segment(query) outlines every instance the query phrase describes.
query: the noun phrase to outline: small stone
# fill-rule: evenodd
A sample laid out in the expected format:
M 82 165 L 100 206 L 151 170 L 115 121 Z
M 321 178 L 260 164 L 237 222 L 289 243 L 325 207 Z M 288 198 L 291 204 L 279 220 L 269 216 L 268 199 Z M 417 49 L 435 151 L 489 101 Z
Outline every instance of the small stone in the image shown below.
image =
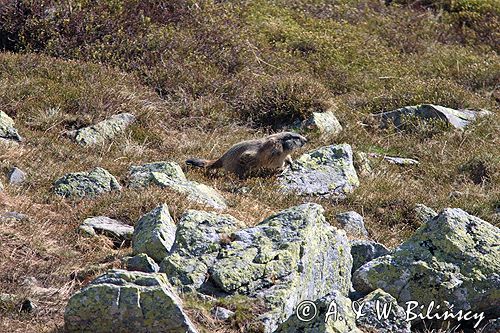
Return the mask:
M 86 233 L 92 236 L 94 236 L 98 234 L 102 234 L 110 238 L 119 245 L 124 242 L 129 242 L 132 238 L 134 228 L 120 221 L 116 220 L 103 216 L 94 217 L 85 219 L 79 228 Z
M 368 233 L 364 225 L 364 220 L 361 215 L 354 211 L 350 211 L 342 213 L 336 215 L 336 218 L 346 232 L 348 234 L 352 236 L 362 236 L 367 237 Z
M 156 273 L 159 271 L 159 267 L 157 263 L 152 259 L 144 253 L 139 254 L 129 258 L 126 263 L 127 270 L 134 271 L 140 271 L 148 273 Z
M 19 299 L 17 295 L 5 293 L 0 293 L 0 310 L 7 311 L 12 311 L 17 310 L 19 302 Z
M 7 212 L 0 214 L 0 220 L 11 221 L 24 221 L 29 219 L 28 215 L 21 213 L 13 211 L 11 212 Z
M 20 169 L 16 167 L 14 167 L 9 174 L 9 183 L 12 185 L 19 185 L 26 181 L 26 173 Z
M 381 158 L 385 161 L 389 162 L 391 164 L 402 165 L 400 166 L 409 165 L 418 165 L 420 162 L 414 159 L 408 158 L 398 157 L 383 155 L 375 153 L 371 153 L 367 155 L 372 158 Z
M 311 116 L 307 119 L 302 122 L 300 126 L 302 130 L 311 131 L 316 131 L 323 135 L 336 135 L 342 131 L 342 127 L 338 120 L 335 116 L 330 110 L 325 112 L 313 112 Z
M 212 311 L 212 315 L 213 315 L 215 319 L 222 321 L 223 321 L 227 320 L 235 315 L 236 314 L 232 311 L 222 307 L 215 307 Z
M 360 175 L 363 176 L 367 176 L 371 174 L 373 170 L 367 153 L 361 152 L 356 152 L 354 155 L 354 164 L 355 168 Z

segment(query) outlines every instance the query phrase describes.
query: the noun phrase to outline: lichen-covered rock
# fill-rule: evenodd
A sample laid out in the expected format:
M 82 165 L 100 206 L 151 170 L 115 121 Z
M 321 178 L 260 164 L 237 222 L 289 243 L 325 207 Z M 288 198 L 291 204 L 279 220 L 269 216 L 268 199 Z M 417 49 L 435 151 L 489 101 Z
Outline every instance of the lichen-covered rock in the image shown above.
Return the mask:
M 149 273 L 154 273 L 159 272 L 159 268 L 158 264 L 145 253 L 141 253 L 127 259 L 126 264 L 127 270 L 134 271 L 139 271 Z
M 347 144 L 325 146 L 303 155 L 293 162 L 290 168 L 286 169 L 280 177 L 280 182 L 285 190 L 295 192 L 299 194 L 306 195 L 326 196 L 338 198 L 342 198 L 359 186 L 359 181 L 353 165 L 353 158 L 351 146 Z
M 315 301 L 314 306 L 309 304 L 304 306 L 308 306 L 311 308 L 305 309 L 298 308 L 299 316 L 304 320 L 300 320 L 296 313 L 283 323 L 279 327 L 274 333 L 353 333 L 362 333 L 356 326 L 354 313 L 351 308 L 351 300 L 338 291 L 333 292 Z M 309 310 L 318 312 L 315 318 L 309 321 L 303 321 L 308 318 Z
M 454 306 L 454 312 L 461 310 L 479 313 L 484 311 L 487 316 L 496 312 L 500 306 L 500 247 L 500 229 L 459 209 L 445 209 L 438 215 L 420 227 L 411 238 L 406 241 L 391 254 L 373 260 L 360 267 L 353 275 L 354 288 L 359 291 L 368 292 L 380 288 L 394 296 L 400 304 L 411 300 L 427 305 L 433 301 L 443 309 L 447 308 L 445 303 L 448 302 Z
M 415 160 L 415 159 L 399 157 L 389 156 L 375 153 L 371 153 L 367 155 L 372 158 L 380 158 L 389 163 L 403 166 L 406 165 L 418 165 L 419 161 Z
M 222 247 L 222 243 L 228 239 L 230 234 L 243 226 L 243 223 L 229 215 L 216 214 L 208 212 L 192 210 L 188 210 L 182 216 L 177 227 L 175 242 L 168 257 L 163 260 L 161 264 L 161 271 L 166 273 L 171 283 L 175 285 L 189 285 L 195 288 L 200 288 L 207 278 L 208 270 L 214 263 Z
M 151 185 L 155 185 L 164 188 L 168 188 L 183 194 L 187 195 L 188 200 L 200 203 L 218 209 L 223 209 L 227 208 L 224 198 L 214 189 L 206 185 L 187 180 L 182 170 L 178 164 L 174 162 L 156 162 L 138 166 L 132 166 L 130 169 L 130 186 L 135 188 L 144 187 Z
M 127 242 L 131 240 L 134 231 L 133 227 L 124 223 L 120 221 L 116 220 L 103 216 L 94 217 L 85 219 L 78 229 L 92 236 L 94 236 L 98 234 L 102 234 L 110 238 L 117 243 Z
M 302 122 L 300 126 L 302 130 L 311 131 L 316 131 L 324 135 L 336 135 L 342 131 L 342 126 L 331 110 L 326 112 L 313 112 L 310 117 Z
M 14 185 L 19 185 L 26 181 L 26 173 L 17 167 L 13 167 L 9 174 L 8 180 L 9 178 L 9 184 Z
M 471 110 L 469 109 L 457 110 L 437 105 L 429 104 L 423 104 L 421 105 L 404 107 L 396 110 L 375 114 L 374 116 L 380 119 L 382 125 L 386 126 L 389 122 L 393 123 L 396 127 L 402 127 L 410 119 L 415 117 L 424 121 L 433 120 L 440 120 L 458 129 L 462 129 L 474 121 L 479 117 L 490 115 L 491 112 L 484 110 Z
M 353 263 L 352 272 L 353 272 L 366 263 L 374 259 L 388 254 L 389 250 L 383 245 L 374 241 L 366 240 L 351 240 L 351 254 L 353 259 Z
M 135 226 L 132 243 L 134 256 L 136 254 L 144 253 L 156 261 L 161 262 L 168 254 L 175 240 L 176 226 L 170 215 L 167 204 L 161 204 L 150 212 L 142 216 L 136 224 Z
M 337 290 L 346 296 L 350 288 L 350 273 L 352 266 L 352 260 L 349 249 L 349 244 L 344 231 L 338 230 L 327 223 L 323 214 L 323 208 L 316 204 L 303 204 L 280 212 L 268 218 L 256 226 L 238 231 L 232 234 L 233 241 L 221 250 L 217 260 L 210 270 L 212 280 L 216 286 L 228 293 L 241 293 L 264 300 L 270 310 L 260 317 L 266 328 L 266 332 L 271 332 L 294 312 L 297 305 L 304 299 L 315 300 Z
M 362 313 L 363 315 L 356 318 L 356 323 L 358 327 L 369 332 L 390 333 L 410 333 L 410 322 L 406 320 L 406 314 L 404 309 L 397 304 L 397 301 L 394 297 L 380 289 L 377 289 L 356 302 L 362 306 Z
M 105 192 L 109 192 L 114 190 L 118 190 L 122 189 L 115 177 L 106 170 L 97 166 L 96 168 L 88 172 L 80 172 L 67 174 L 54 182 L 53 191 L 57 194 L 64 197 L 94 197 Z
M 114 115 L 109 118 L 94 125 L 66 133 L 76 142 L 83 146 L 88 146 L 102 143 L 116 136 L 125 131 L 128 126 L 135 121 L 135 116 L 129 113 L 123 113 Z
M 152 333 L 156 332 L 183 333 L 196 333 L 196 329 L 182 309 L 182 302 L 173 291 L 164 274 L 154 273 L 132 272 L 121 270 L 112 270 L 99 277 L 71 297 L 65 311 L 65 327 L 67 332 L 137 332 Z
M 354 236 L 368 236 L 368 233 L 365 227 L 363 217 L 358 213 L 354 211 L 347 211 L 349 212 L 340 213 L 335 216 L 337 220 L 341 225 L 344 230 L 345 230 L 347 234 Z
M 14 121 L 7 114 L 2 111 L 0 111 L 0 138 L 7 140 L 13 140 L 18 142 L 23 141 L 21 137 L 18 133 L 14 126 Z
M 417 204 L 414 208 L 415 215 L 418 220 L 422 223 L 426 223 L 429 220 L 435 217 L 435 216 L 439 214 L 431 208 L 422 204 Z

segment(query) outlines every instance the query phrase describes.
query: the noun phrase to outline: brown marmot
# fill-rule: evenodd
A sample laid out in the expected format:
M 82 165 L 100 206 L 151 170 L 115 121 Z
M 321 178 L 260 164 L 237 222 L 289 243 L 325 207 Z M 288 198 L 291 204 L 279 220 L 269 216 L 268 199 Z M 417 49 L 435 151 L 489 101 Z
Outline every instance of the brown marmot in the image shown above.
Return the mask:
M 307 142 L 306 138 L 298 134 L 290 132 L 280 132 L 261 139 L 251 140 L 241 142 L 233 146 L 219 158 L 214 160 L 208 160 L 193 158 L 186 160 L 186 164 L 211 170 L 212 169 L 223 168 L 225 171 L 235 173 L 241 178 L 248 176 L 252 171 L 263 170 L 282 170 L 286 163 L 291 163 L 291 159 L 290 155 L 292 151 L 303 146 Z

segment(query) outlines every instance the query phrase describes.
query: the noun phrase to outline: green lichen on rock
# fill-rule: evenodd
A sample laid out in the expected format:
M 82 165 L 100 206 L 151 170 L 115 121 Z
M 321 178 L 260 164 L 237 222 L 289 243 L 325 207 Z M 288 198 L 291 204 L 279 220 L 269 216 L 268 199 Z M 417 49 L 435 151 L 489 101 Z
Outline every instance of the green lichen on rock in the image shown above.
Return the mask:
M 344 232 L 338 230 L 327 223 L 323 214 L 323 208 L 316 204 L 303 204 L 280 212 L 268 218 L 256 226 L 238 231 L 232 234 L 233 241 L 222 249 L 217 260 L 210 270 L 212 280 L 217 287 L 230 294 L 241 293 L 264 300 L 269 309 L 260 319 L 264 322 L 267 332 L 271 332 L 291 315 L 299 302 L 305 299 L 315 300 L 335 290 L 347 295 L 350 287 L 350 272 L 352 265 L 348 241 Z
M 199 289 L 206 279 L 208 273 L 208 269 L 216 260 L 222 247 L 222 243 L 230 234 L 243 226 L 243 223 L 228 215 L 216 214 L 208 212 L 193 210 L 188 210 L 182 216 L 177 227 L 176 238 L 170 254 L 165 258 L 161 264 L 161 271 L 166 273 L 172 283 L 176 285 L 189 285 Z
M 406 320 L 406 314 L 404 309 L 397 304 L 397 300 L 392 296 L 381 289 L 377 289 L 356 302 L 362 306 L 362 316 L 356 318 L 356 323 L 358 327 L 369 332 L 392 333 L 410 333 L 410 322 Z M 385 306 L 387 316 L 383 316 L 384 312 L 384 308 Z
M 64 197 L 94 197 L 103 193 L 121 189 L 120 185 L 114 176 L 104 169 L 99 167 L 97 167 L 88 172 L 80 172 L 67 174 L 55 181 L 53 188 L 54 193 Z
M 353 259 L 353 263 L 352 272 L 353 272 L 366 263 L 376 258 L 389 254 L 389 250 L 382 244 L 369 240 L 350 240 L 351 248 L 351 254 Z
M 135 116 L 129 113 L 122 113 L 120 114 L 114 115 L 109 118 L 94 125 L 69 132 L 68 136 L 74 139 L 79 144 L 83 146 L 88 146 L 102 143 L 113 138 L 124 131 L 129 125 L 135 121 Z
M 65 329 L 69 332 L 145 332 L 196 333 L 196 329 L 182 309 L 182 302 L 173 291 L 164 274 L 154 273 L 132 272 L 120 270 L 111 270 L 93 281 L 87 286 L 72 296 L 67 305 L 65 312 Z
M 130 187 L 139 188 L 154 185 L 164 188 L 168 188 L 186 195 L 188 200 L 212 207 L 216 209 L 223 209 L 227 208 L 224 198 L 214 189 L 206 185 L 187 180 L 182 170 L 178 164 L 174 162 L 156 162 L 138 166 L 132 166 L 130 169 Z
M 8 140 L 13 140 L 18 142 L 22 141 L 22 139 L 18 132 L 15 128 L 13 119 L 8 116 L 5 112 L 1 111 L 0 112 L 0 138 Z
M 346 144 L 325 146 L 303 155 L 292 163 L 292 166 L 283 173 L 280 177 L 280 183 L 285 190 L 294 192 L 305 195 L 325 196 L 338 198 L 342 198 L 359 186 L 359 181 L 353 163 L 353 153 L 350 145 Z
M 314 304 L 318 315 L 310 321 L 302 321 L 298 319 L 297 314 L 292 315 L 288 320 L 281 324 L 274 333 L 301 333 L 305 332 L 318 333 L 362 333 L 356 326 L 355 319 L 355 315 L 352 309 L 351 300 L 338 291 L 333 292 L 315 301 Z
M 176 226 L 170 215 L 167 204 L 161 204 L 150 212 L 142 216 L 136 224 L 132 240 L 133 249 L 133 253 L 136 254 L 144 253 L 156 261 L 161 262 L 168 254 L 175 240 Z
M 445 209 L 440 214 L 423 224 L 410 239 L 405 242 L 390 255 L 384 256 L 367 263 L 358 269 L 353 276 L 354 287 L 359 291 L 368 292 L 380 288 L 397 298 L 400 304 L 412 300 L 426 305 L 433 301 L 440 305 L 442 309 L 447 308 L 445 302 L 451 303 L 456 311 L 460 310 L 478 312 L 484 312 L 488 316 L 500 307 L 500 281 L 499 277 L 500 267 L 500 233 L 498 228 L 459 209 Z

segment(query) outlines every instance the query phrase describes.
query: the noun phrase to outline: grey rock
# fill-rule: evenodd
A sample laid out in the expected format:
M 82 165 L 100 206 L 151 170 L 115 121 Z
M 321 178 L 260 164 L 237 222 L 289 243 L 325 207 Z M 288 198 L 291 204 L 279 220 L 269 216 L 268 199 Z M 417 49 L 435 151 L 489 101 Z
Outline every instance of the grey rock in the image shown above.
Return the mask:
M 13 211 L 9 212 L 7 212 L 0 214 L 0 220 L 18 221 L 24 221 L 29 220 L 29 219 L 28 215 L 21 213 Z
M 19 185 L 25 182 L 26 180 L 26 173 L 20 169 L 16 167 L 15 167 L 10 171 L 9 176 L 9 184 L 14 185 Z
M 89 146 L 101 143 L 111 139 L 123 132 L 129 125 L 135 121 L 135 116 L 129 113 L 122 113 L 120 114 L 114 115 L 103 121 L 91 126 L 68 132 L 67 135 L 77 142 L 79 144 L 83 146 Z
M 18 306 L 20 302 L 19 298 L 17 295 L 5 293 L 0 293 L 0 310 L 5 311 L 12 311 L 10 312 L 17 310 Z
M 360 267 L 353 275 L 353 285 L 357 291 L 368 292 L 380 288 L 397 298 L 399 304 L 414 300 L 421 304 L 429 304 L 433 301 L 443 309 L 448 309 L 447 304 L 452 304 L 455 312 L 461 310 L 479 313 L 484 311 L 487 317 L 495 314 L 500 306 L 499 289 L 500 291 L 500 247 L 500 229 L 459 209 L 445 209 L 437 216 L 429 220 L 416 231 L 413 236 L 396 249 L 393 253 L 373 260 Z
M 352 148 L 347 144 L 342 144 L 322 147 L 303 155 L 292 163 L 291 167 L 286 169 L 279 178 L 282 187 L 287 191 L 295 192 L 299 194 L 306 195 L 324 196 L 336 198 L 343 198 L 349 193 L 359 186 L 359 181 L 353 163 Z
M 187 180 L 182 170 L 178 164 L 174 162 L 155 162 L 143 165 L 130 167 L 129 174 L 129 186 L 135 188 L 145 187 L 151 185 L 155 185 L 163 188 L 167 188 L 186 195 L 188 200 L 192 201 L 218 209 L 226 209 L 227 207 L 225 200 L 216 190 L 206 185 Z
M 140 271 L 148 273 L 155 273 L 159 272 L 159 268 L 158 264 L 145 253 L 141 253 L 129 258 L 126 263 L 127 270 L 134 271 Z
M 342 213 L 336 215 L 336 218 L 348 235 L 357 236 L 363 236 L 367 237 L 368 233 L 364 225 L 364 220 L 361 215 L 354 211 L 350 211 Z
M 16 130 L 14 126 L 14 121 L 7 114 L 2 111 L 0 111 L 0 138 L 6 140 L 11 140 L 16 141 L 21 143 L 22 139 L 17 130 Z
M 383 126 L 386 126 L 389 122 L 393 123 L 396 127 L 402 127 L 409 118 L 416 118 L 424 121 L 435 120 L 439 120 L 444 122 L 457 129 L 462 129 L 480 117 L 490 115 L 491 111 L 481 110 L 475 110 L 467 109 L 457 110 L 437 105 L 429 104 L 423 104 L 421 105 L 404 107 L 397 110 L 375 114 L 375 117 L 379 118 Z
M 70 298 L 64 314 L 66 332 L 117 332 L 158 333 L 162 332 L 177 333 L 197 333 L 196 329 L 183 310 L 182 302 L 173 290 L 164 274 L 155 273 L 132 272 L 121 270 L 111 270 L 93 281 Z
M 335 116 L 330 110 L 325 112 L 313 112 L 310 117 L 302 122 L 300 126 L 301 129 L 307 131 L 314 131 L 318 132 L 323 135 L 336 135 L 342 131 L 342 127 L 338 120 Z
M 57 194 L 64 197 L 94 197 L 103 193 L 122 189 L 116 178 L 103 168 L 98 167 L 88 172 L 80 172 L 67 174 L 55 181 L 54 184 L 53 191 Z
M 213 315 L 215 319 L 222 321 L 223 321 L 227 320 L 235 315 L 236 314 L 232 311 L 222 307 L 216 306 L 212 311 L 212 315 Z
M 168 254 L 175 240 L 176 226 L 170 215 L 167 204 L 162 204 L 154 209 L 150 212 L 142 216 L 136 224 L 133 235 L 133 251 L 134 255 L 144 253 L 156 261 L 161 262 Z
M 389 254 L 390 251 L 382 244 L 369 240 L 351 240 L 351 254 L 353 259 L 353 263 L 352 272 L 353 272 L 366 263 L 372 260 L 385 255 Z
M 92 236 L 94 236 L 98 234 L 102 234 L 112 239 L 118 243 L 126 242 L 131 240 L 134 231 L 134 227 L 128 225 L 120 221 L 116 220 L 103 216 L 94 217 L 85 219 L 78 229 Z
M 381 158 L 385 161 L 389 162 L 390 164 L 403 165 L 401 166 L 408 165 L 418 165 L 419 161 L 410 158 L 396 157 L 378 154 L 376 153 L 371 153 L 367 155 L 372 158 Z
M 389 333 L 411 333 L 410 326 L 410 322 L 406 320 L 406 314 L 404 309 L 396 303 L 398 302 L 394 297 L 380 289 L 377 289 L 366 296 L 357 302 L 363 306 L 363 316 L 358 317 L 356 321 L 357 326 L 360 328 L 370 332 Z M 387 311 L 387 317 L 381 316 L 384 312 L 384 306 Z
M 422 204 L 417 204 L 414 208 L 415 215 L 420 222 L 425 223 L 430 219 L 431 219 L 438 215 L 438 213 L 431 208 L 426 206 Z

